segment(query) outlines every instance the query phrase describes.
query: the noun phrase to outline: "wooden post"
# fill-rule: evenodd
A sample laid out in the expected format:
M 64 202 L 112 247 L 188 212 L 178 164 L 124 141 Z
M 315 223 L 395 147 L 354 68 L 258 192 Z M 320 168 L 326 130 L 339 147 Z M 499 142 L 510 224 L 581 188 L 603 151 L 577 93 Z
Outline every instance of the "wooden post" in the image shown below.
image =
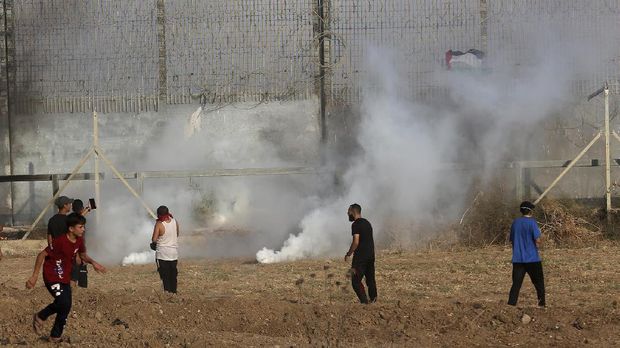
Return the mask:
M 22 240 L 25 240 L 40 221 L 47 211 L 53 204 L 56 198 L 61 194 L 71 181 L 73 178 L 86 162 L 94 152 L 94 148 L 91 148 L 85 156 L 81 160 L 66 180 L 65 182 L 53 196 L 48 202 L 45 208 L 41 212 L 30 227 L 28 231 L 22 238 Z
M 517 162 L 515 168 L 515 173 L 516 181 L 515 179 L 516 191 L 516 197 L 518 202 L 524 201 L 523 200 L 524 195 L 523 192 L 524 188 L 523 179 L 523 170 L 524 172 L 523 166 L 521 162 Z
M 131 186 L 124 178 L 122 174 L 116 169 L 112 163 L 104 154 L 99 148 L 95 148 L 95 152 L 99 154 L 104 162 L 121 181 L 135 198 L 137 198 L 150 215 L 155 219 L 157 219 L 157 217 L 153 211 L 148 205 L 141 197 Z
M 533 204 L 538 204 L 546 195 L 561 179 L 574 165 L 576 165 L 579 160 L 593 145 L 602 135 L 600 131 L 583 150 L 579 153 L 561 173 L 547 188 L 539 197 Z

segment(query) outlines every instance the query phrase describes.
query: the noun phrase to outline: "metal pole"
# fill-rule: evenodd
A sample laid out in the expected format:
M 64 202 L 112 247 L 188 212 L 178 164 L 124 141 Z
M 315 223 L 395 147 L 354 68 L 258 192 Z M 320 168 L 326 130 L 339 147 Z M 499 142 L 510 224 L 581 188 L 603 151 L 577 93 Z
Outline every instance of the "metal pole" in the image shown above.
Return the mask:
M 95 183 L 95 200 L 96 204 L 100 206 L 100 178 L 99 155 L 95 150 L 94 157 L 94 161 Z M 94 147 L 96 150 L 99 146 L 98 127 L 98 116 L 96 110 L 93 113 L 93 141 Z M 97 223 L 101 220 L 99 218 L 100 216 L 99 209 L 95 209 L 95 216 Z
M 605 115 L 605 155 L 606 161 L 605 170 L 605 176 L 606 190 L 605 194 L 606 198 L 606 210 L 608 213 L 611 209 L 611 164 L 610 141 L 610 127 L 609 104 L 609 88 L 606 82 L 604 89 Z
M 600 131 L 583 150 L 579 153 L 561 173 L 550 185 L 540 196 L 539 198 L 535 200 L 534 204 L 538 204 L 539 201 L 546 196 L 546 195 L 561 179 L 574 165 L 576 165 L 579 160 L 593 145 L 602 135 Z
M 326 107 L 326 99 L 325 84 L 326 72 L 325 37 L 325 0 L 318 0 L 318 21 L 319 61 L 319 87 L 320 109 L 319 111 L 320 115 L 320 136 L 321 144 L 325 144 L 327 140 Z
M 33 230 L 48 210 L 52 205 L 57 197 L 61 194 L 71 181 L 73 178 L 86 162 L 90 157 L 93 154 L 94 148 L 91 148 L 85 156 L 81 160 L 66 180 L 64 184 L 60 188 L 53 196 L 48 202 L 44 209 L 41 212 L 30 227 L 26 234 L 22 238 L 22 240 L 25 240 Z
M 143 206 L 154 219 L 158 219 L 156 215 L 153 211 L 148 205 L 134 189 L 129 184 L 124 178 L 122 174 L 116 169 L 112 163 L 103 153 L 100 148 L 95 148 L 95 152 L 99 154 L 104 162 L 113 172 L 118 178 L 136 198 L 140 201 Z

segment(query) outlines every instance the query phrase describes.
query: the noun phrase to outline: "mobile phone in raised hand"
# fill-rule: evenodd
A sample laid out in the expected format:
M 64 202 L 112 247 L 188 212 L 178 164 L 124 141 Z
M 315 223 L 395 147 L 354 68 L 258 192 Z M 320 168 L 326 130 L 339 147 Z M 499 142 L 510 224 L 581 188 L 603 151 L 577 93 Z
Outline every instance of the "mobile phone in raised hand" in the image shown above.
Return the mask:
M 97 207 L 96 208 L 96 203 L 94 198 L 90 198 L 89 201 L 89 205 L 91 209 L 96 209 Z

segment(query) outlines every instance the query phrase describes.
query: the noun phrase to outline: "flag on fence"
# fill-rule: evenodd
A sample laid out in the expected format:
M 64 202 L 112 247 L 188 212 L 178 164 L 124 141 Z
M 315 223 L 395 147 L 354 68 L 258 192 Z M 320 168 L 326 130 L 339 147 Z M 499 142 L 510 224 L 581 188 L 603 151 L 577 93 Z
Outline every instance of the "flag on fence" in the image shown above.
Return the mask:
M 471 49 L 465 52 L 449 50 L 445 53 L 445 59 L 446 65 L 448 70 L 478 70 L 482 68 L 482 62 L 485 55 L 482 51 L 475 49 Z

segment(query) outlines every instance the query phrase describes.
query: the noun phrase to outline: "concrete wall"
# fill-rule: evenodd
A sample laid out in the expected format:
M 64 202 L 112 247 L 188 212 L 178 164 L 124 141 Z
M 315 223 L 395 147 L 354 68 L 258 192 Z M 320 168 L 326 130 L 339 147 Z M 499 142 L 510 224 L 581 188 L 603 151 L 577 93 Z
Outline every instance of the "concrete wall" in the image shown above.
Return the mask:
M 243 168 L 285 166 L 316 166 L 319 161 L 319 149 L 318 102 L 314 99 L 304 101 L 254 104 L 250 103 L 239 103 L 204 114 L 201 118 L 202 129 L 189 138 L 184 135 L 188 118 L 196 109 L 197 105 L 170 106 L 159 112 L 132 114 L 99 114 L 100 146 L 120 171 L 168 170 L 193 170 L 223 168 Z M 12 125 L 14 140 L 12 147 L 15 158 L 13 174 L 70 173 L 92 144 L 92 114 L 35 114 L 16 117 Z M 16 209 L 15 224 L 29 223 L 51 197 L 52 188 L 49 182 L 15 184 L 14 200 Z M 80 172 L 92 172 L 94 161 L 89 161 Z M 0 218 L 0 223 L 9 221 L 5 213 Z

